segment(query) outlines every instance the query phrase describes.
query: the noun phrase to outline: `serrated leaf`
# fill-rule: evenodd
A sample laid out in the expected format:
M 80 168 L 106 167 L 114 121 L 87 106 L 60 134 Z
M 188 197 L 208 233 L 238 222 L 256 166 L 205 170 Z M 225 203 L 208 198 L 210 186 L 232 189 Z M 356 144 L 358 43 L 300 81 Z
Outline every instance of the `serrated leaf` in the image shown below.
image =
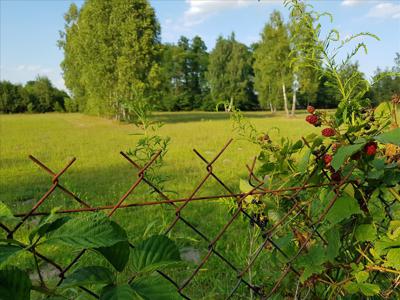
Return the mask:
M 46 235 L 48 239 L 44 242 L 55 242 L 78 248 L 95 248 L 111 246 L 122 241 L 127 241 L 127 236 L 125 230 L 102 214 L 93 213 L 88 215 L 78 217 L 71 219 L 60 227 Z
M 0 270 L 0 300 L 26 300 L 30 299 L 30 290 L 32 285 L 29 277 L 27 273 L 15 267 L 11 267 L 4 269 Z
M 364 147 L 365 143 L 360 143 L 358 144 L 348 145 L 340 147 L 337 151 L 333 157 L 331 164 L 331 165 L 336 171 L 340 169 L 340 168 L 350 156 L 354 154 L 360 150 Z
M 132 289 L 133 289 L 145 300 L 178 300 L 182 299 L 175 286 L 164 278 L 157 274 L 156 276 L 143 277 L 136 279 L 131 285 Z
M 362 213 L 356 200 L 356 199 L 346 194 L 343 194 L 336 200 L 332 207 L 329 211 L 326 217 L 326 221 L 327 220 L 332 224 L 336 224 L 354 214 L 360 214 Z
M 138 295 L 128 284 L 123 284 L 125 285 L 117 285 L 119 286 L 110 285 L 103 288 L 100 295 L 100 300 L 143 300 L 143 298 Z
M 21 247 L 13 245 L 6 245 L 2 244 L 4 245 L 0 245 L 0 264 L 4 263 L 8 258 L 14 255 L 20 251 L 23 250 Z
M 104 256 L 115 268 L 117 271 L 122 272 L 125 267 L 129 259 L 130 251 L 130 247 L 128 242 L 126 241 L 122 241 L 108 247 L 102 247 L 94 249 Z
M 306 265 L 302 274 L 300 277 L 300 282 L 303 283 L 312 275 L 315 274 L 319 274 L 323 272 L 324 271 L 324 267 L 321 265 Z
M 29 239 L 31 243 L 36 236 L 41 237 L 48 233 L 57 229 L 71 219 L 71 217 L 66 216 L 68 217 L 64 217 L 56 219 L 52 218 L 48 218 L 44 219 L 44 221 L 29 234 Z
M 386 261 L 385 266 L 390 267 L 392 267 L 398 270 L 400 270 L 400 248 L 394 248 L 389 250 L 386 257 Z
M 63 282 L 60 286 L 62 288 L 73 287 L 75 286 L 95 284 L 109 284 L 114 283 L 115 277 L 111 271 L 104 267 L 98 266 L 89 266 L 87 267 L 83 267 L 76 270 L 68 276 L 67 276 Z
M 376 239 L 377 235 L 377 231 L 376 227 L 372 224 L 362 224 L 357 227 L 355 231 L 355 236 L 357 240 L 361 242 L 368 241 L 373 241 Z
M 320 274 L 324 269 L 323 264 L 327 259 L 325 252 L 321 245 L 318 244 L 313 246 L 309 249 L 308 253 L 304 255 L 298 259 L 299 265 L 300 267 L 304 267 L 304 270 L 300 278 L 300 280 L 303 284 L 311 275 L 316 274 Z
M 369 283 L 359 283 L 358 286 L 361 292 L 362 293 L 366 296 L 373 296 L 379 293 L 380 292 L 380 288 L 378 285 Z
M 0 222 L 13 221 L 17 220 L 16 216 L 15 218 L 12 212 L 7 205 L 0 201 Z
M 165 267 L 176 263 L 181 261 L 180 257 L 180 253 L 178 248 L 174 242 L 165 236 L 161 235 L 151 236 L 149 239 L 143 241 L 136 246 L 133 250 L 131 255 L 134 267 L 136 271 L 141 272 L 148 272 L 153 271 L 159 268 Z
M 374 137 L 375 139 L 376 140 L 382 143 L 387 144 L 393 144 L 399 146 L 400 146 L 400 128 L 396 128 L 388 132 L 386 132 Z

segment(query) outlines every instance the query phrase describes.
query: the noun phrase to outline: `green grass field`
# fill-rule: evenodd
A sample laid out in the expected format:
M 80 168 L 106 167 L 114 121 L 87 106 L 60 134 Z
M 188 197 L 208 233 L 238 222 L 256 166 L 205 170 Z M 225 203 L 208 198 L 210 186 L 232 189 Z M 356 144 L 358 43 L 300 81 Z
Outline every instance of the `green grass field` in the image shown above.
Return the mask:
M 11 207 L 14 212 L 25 212 L 44 194 L 51 184 L 51 177 L 27 158 L 31 153 L 57 173 L 73 156 L 78 159 L 59 181 L 93 206 L 115 204 L 137 178 L 134 168 L 118 153 L 133 147 L 138 138 L 139 129 L 132 125 L 80 114 L 58 114 L 54 113 L 37 115 L 0 115 L 1 137 L 0 199 Z M 191 150 L 195 148 L 210 160 L 231 137 L 235 139 L 215 165 L 214 170 L 233 190 L 238 191 L 240 178 L 245 178 L 246 174 L 245 164 L 250 163 L 258 151 L 257 147 L 246 141 L 239 139 L 233 131 L 229 115 L 224 113 L 211 113 L 189 112 L 187 113 L 159 113 L 154 116 L 166 124 L 159 131 L 159 135 L 171 137 L 171 143 L 165 159 L 165 166 L 159 171 L 169 178 L 165 186 L 170 197 L 175 198 L 188 196 L 206 173 L 205 165 Z M 156 207 L 132 208 L 118 211 L 115 215 L 121 225 L 126 228 L 133 243 L 145 235 L 162 232 L 175 216 L 173 210 L 165 205 Z M 213 257 L 185 291 L 195 299 L 219 299 L 226 295 L 236 281 L 234 272 L 228 272 L 225 266 Z M 191 203 L 184 211 L 183 215 L 212 239 L 230 217 L 226 203 L 221 201 Z M 287 118 L 282 115 L 273 115 L 263 112 L 245 114 L 260 131 L 266 131 L 277 126 L 281 132 L 273 131 L 271 135 L 272 139 L 284 136 L 296 139 L 313 131 L 320 132 L 304 121 L 305 114 L 299 113 L 295 118 Z M 247 247 L 249 226 L 240 221 L 236 221 L 218 245 L 218 249 L 238 266 L 242 265 L 249 250 Z M 203 256 L 207 250 L 207 244 L 181 223 L 170 234 L 181 247 L 188 249 L 192 256 Z M 39 210 L 46 211 L 53 207 L 71 208 L 80 206 L 60 192 L 55 192 Z M 157 199 L 156 195 L 152 194 L 143 186 L 127 199 L 126 203 Z M 224 192 L 211 178 L 199 194 L 208 195 Z M 51 249 L 53 257 L 62 254 L 64 263 L 69 261 L 70 254 L 65 254 L 62 249 Z M 191 271 L 175 272 L 172 277 L 183 279 Z M 249 292 L 244 288 L 238 291 L 246 300 Z M 31 220 L 26 226 L 25 231 L 37 223 Z M 87 263 L 96 258 L 89 255 L 85 258 Z M 236 243 L 238 236 L 247 242 Z M 189 263 L 189 270 L 195 266 Z

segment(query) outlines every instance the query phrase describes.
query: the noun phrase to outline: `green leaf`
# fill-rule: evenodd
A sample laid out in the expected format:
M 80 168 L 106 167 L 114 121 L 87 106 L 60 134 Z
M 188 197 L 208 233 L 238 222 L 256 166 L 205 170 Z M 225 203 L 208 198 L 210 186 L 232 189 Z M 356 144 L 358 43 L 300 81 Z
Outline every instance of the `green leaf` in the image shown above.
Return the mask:
M 365 271 L 360 271 L 355 274 L 355 277 L 358 283 L 362 283 L 366 281 L 368 279 L 369 275 L 369 273 Z
M 373 296 L 379 293 L 380 292 L 380 288 L 379 286 L 375 284 L 365 283 L 359 283 L 358 286 L 361 292 L 362 293 L 366 296 Z
M 132 289 L 133 289 L 145 300 L 178 300 L 182 299 L 175 286 L 164 278 L 157 274 L 156 276 L 143 277 L 136 279 L 131 285 Z
M 0 201 L 0 222 L 13 221 L 19 220 L 13 215 L 13 214 L 7 205 Z
M 298 168 L 299 172 L 303 172 L 302 173 L 306 171 L 308 166 L 309 161 L 311 154 L 312 153 L 310 149 L 307 149 L 305 152 L 305 153 L 301 159 L 300 160 L 298 164 Z
M 136 271 L 145 272 L 149 272 L 181 261 L 180 256 L 179 250 L 175 243 L 171 240 L 165 236 L 161 235 L 157 235 L 149 238 L 140 243 L 133 249 L 132 254 L 132 258 L 134 267 Z
M 368 241 L 373 241 L 376 239 L 377 235 L 377 231 L 376 227 L 372 224 L 362 224 L 357 227 L 355 231 L 355 236 L 357 240 L 361 242 Z
M 100 300 L 142 300 L 143 298 L 138 295 L 128 284 L 122 284 L 124 285 L 113 286 L 115 285 L 110 285 L 103 288 L 100 295 Z
M 365 143 L 360 143 L 358 144 L 348 145 L 340 147 L 337 151 L 332 160 L 331 165 L 336 171 L 340 169 L 340 168 L 350 156 L 362 149 L 364 147 Z
M 399 146 L 400 146 L 400 128 L 396 128 L 388 132 L 383 133 L 377 136 L 375 136 L 375 140 L 385 144 L 393 144 Z
M 64 280 L 60 287 L 63 288 L 78 286 L 82 285 L 99 284 L 109 284 L 114 283 L 115 277 L 111 271 L 104 267 L 98 266 L 89 266 L 87 267 L 80 268 L 76 270 Z
M 127 241 L 127 236 L 125 230 L 105 216 L 104 214 L 95 213 L 77 217 L 70 220 L 57 229 L 47 234 L 47 240 L 44 242 L 56 242 L 78 248 L 95 248 L 111 246 L 122 241 Z
M 328 261 L 333 262 L 334 262 L 334 259 L 338 256 L 341 244 L 340 239 L 339 231 L 337 227 L 332 227 L 326 234 L 326 236 L 328 244 L 326 250 L 326 257 Z
M 51 219 L 50 216 L 42 220 L 40 225 L 33 230 L 29 235 L 29 239 L 31 243 L 36 236 L 41 237 L 48 233 L 57 229 L 71 219 L 71 217 L 64 217 L 56 219 L 52 218 Z
M 130 251 L 130 247 L 128 242 L 126 241 L 122 241 L 108 247 L 102 247 L 94 249 L 104 256 L 115 268 L 117 271 L 122 272 L 125 267 L 129 259 Z
M 354 294 L 358 292 L 359 291 L 359 287 L 357 283 L 353 282 L 349 282 L 344 286 L 347 292 L 351 294 Z
M 394 221 L 390 221 L 387 234 L 390 239 L 395 240 L 399 238 L 400 238 L 400 220 L 392 220 Z
M 385 236 L 379 239 L 380 240 L 375 241 L 374 245 L 374 249 L 377 255 L 380 256 L 387 254 L 388 251 L 393 248 L 399 248 L 400 246 L 400 240 L 392 240 Z
M 307 280 L 311 275 L 316 274 L 320 274 L 324 269 L 323 264 L 327 259 L 325 255 L 325 251 L 321 245 L 318 244 L 313 246 L 312 247 L 308 252 L 308 253 L 304 255 L 298 260 L 299 264 L 300 267 L 304 267 L 304 270 L 300 278 L 300 280 L 303 284 L 305 280 Z
M 386 258 L 387 262 L 386 260 L 385 266 L 390 267 L 392 267 L 398 270 L 400 270 L 400 248 L 393 248 L 388 251 Z
M 27 273 L 15 267 L 12 267 L 0 270 L 0 300 L 26 300 L 30 299 L 30 290 L 32 285 L 29 277 Z
M 390 102 L 386 101 L 379 104 L 374 110 L 374 114 L 379 117 L 383 116 L 390 117 L 391 111 L 391 106 Z
M 324 271 L 324 267 L 321 265 L 314 265 L 308 264 L 310 265 L 306 265 L 302 274 L 300 277 L 300 282 L 303 283 L 312 275 L 315 274 L 319 274 L 323 272 Z
M 250 192 L 253 188 L 249 183 L 247 180 L 240 179 L 239 187 L 241 192 L 244 193 L 246 193 Z
M 22 250 L 22 248 L 18 246 L 12 245 L 0 245 L 0 264 L 1 264 L 7 260 L 10 257 Z
M 356 200 L 356 199 L 346 194 L 343 194 L 337 199 L 332 207 L 329 211 L 326 217 L 326 221 L 327 220 L 332 224 L 336 224 L 354 214 L 360 214 L 362 213 Z

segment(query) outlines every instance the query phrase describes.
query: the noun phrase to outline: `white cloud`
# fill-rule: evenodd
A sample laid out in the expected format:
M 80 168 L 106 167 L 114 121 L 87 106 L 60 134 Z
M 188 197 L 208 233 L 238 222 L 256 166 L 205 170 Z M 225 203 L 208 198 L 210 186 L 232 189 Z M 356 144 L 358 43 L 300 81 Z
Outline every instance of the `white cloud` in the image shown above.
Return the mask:
M 209 17 L 218 13 L 224 10 L 246 6 L 258 3 L 260 3 L 256 0 L 185 0 L 189 4 L 189 8 L 185 11 L 184 16 L 183 22 L 184 26 L 189 27 L 194 26 L 203 22 Z
M 384 2 L 378 4 L 371 8 L 367 16 L 369 17 L 380 18 L 390 18 L 399 19 L 400 17 L 400 4 L 397 4 L 389 2 Z
M 21 64 L 23 65 L 19 65 L 16 67 L 16 71 L 23 72 L 29 72 L 41 74 L 50 74 L 54 72 L 51 68 L 46 68 L 39 65 L 27 65 Z
M 355 6 L 360 4 L 364 4 L 362 3 L 366 1 L 364 0 L 343 0 L 341 3 L 341 5 L 346 6 Z

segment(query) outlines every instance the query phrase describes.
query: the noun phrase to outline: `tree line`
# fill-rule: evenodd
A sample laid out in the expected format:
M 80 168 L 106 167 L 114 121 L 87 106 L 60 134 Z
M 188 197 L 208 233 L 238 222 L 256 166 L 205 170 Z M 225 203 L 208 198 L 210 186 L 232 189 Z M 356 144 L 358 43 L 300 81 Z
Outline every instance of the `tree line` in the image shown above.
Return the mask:
M 259 41 L 249 46 L 238 41 L 233 33 L 227 37 L 219 36 L 213 49 L 209 52 L 201 36 L 196 36 L 191 39 L 183 36 L 175 43 L 161 43 L 160 33 L 161 29 L 154 10 L 147 0 L 118 0 L 108 1 L 86 0 L 80 9 L 73 3 L 64 17 L 65 27 L 61 34 L 58 44 L 65 54 L 61 64 L 65 84 L 71 97 L 68 101 L 68 106 L 87 113 L 125 119 L 136 104 L 143 101 L 152 105 L 156 110 L 165 111 L 215 110 L 217 106 L 228 110 L 233 106 L 243 110 L 270 110 L 274 112 L 283 108 L 288 115 L 293 114 L 296 108 L 303 108 L 310 104 L 323 108 L 333 108 L 337 106 L 340 96 L 336 90 L 331 88 L 329 76 L 319 76 L 316 71 L 301 60 L 311 52 L 313 39 L 298 18 L 291 16 L 286 22 L 279 11 L 272 12 L 263 29 Z M 387 76 L 373 87 L 367 96 L 373 104 L 390 99 L 392 93 L 399 92 L 400 82 L 399 77 Z M 350 78 L 356 73 L 365 78 L 359 69 L 359 64 L 356 62 L 339 71 Z M 394 70 L 376 70 L 376 78 L 388 71 L 400 71 L 400 54 L 396 54 Z
M 56 111 L 60 112 L 69 111 L 73 112 L 78 110 L 78 108 L 73 100 L 69 98 L 68 94 L 65 91 L 55 88 L 47 77 L 38 76 L 35 80 L 29 81 L 25 85 L 12 83 L 8 81 L 0 81 L 0 112 L 7 113 L 24 113 L 22 112 L 39 113 Z

